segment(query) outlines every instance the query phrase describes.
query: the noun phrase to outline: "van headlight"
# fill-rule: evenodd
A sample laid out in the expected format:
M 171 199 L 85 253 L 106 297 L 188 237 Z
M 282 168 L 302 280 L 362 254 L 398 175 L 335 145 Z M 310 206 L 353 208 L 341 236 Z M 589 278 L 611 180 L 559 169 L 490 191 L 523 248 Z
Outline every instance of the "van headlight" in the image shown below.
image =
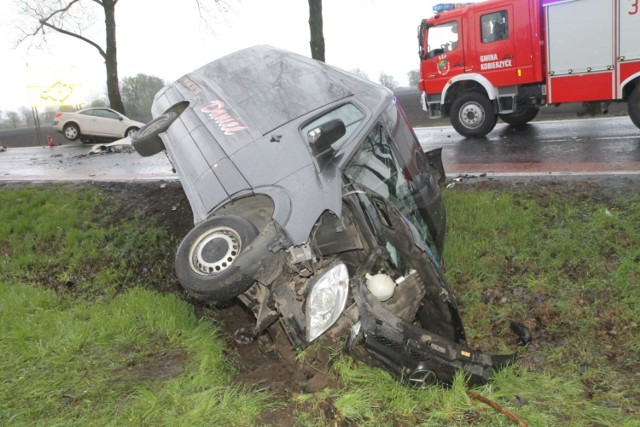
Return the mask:
M 305 318 L 306 316 L 306 338 L 307 342 L 311 342 L 323 333 L 335 323 L 340 316 L 345 307 L 348 295 L 349 279 L 347 268 L 344 263 L 338 263 L 333 266 L 326 272 L 317 278 L 311 287 L 306 303 Z

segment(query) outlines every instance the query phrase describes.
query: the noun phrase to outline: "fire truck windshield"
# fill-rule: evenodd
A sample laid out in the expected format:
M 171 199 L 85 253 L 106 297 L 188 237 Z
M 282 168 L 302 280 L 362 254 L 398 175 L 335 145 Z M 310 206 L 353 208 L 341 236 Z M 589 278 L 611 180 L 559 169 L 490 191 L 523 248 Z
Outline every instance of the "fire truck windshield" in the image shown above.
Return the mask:
M 458 25 L 456 21 L 452 21 L 434 26 L 427 29 L 427 58 L 431 58 L 435 56 L 440 55 L 453 50 L 457 48 L 458 44 Z

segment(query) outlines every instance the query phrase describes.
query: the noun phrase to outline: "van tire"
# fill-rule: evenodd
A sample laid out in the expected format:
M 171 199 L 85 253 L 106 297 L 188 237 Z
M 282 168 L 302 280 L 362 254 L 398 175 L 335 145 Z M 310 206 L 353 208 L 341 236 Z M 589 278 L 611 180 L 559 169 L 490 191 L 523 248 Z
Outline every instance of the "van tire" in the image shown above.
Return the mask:
M 483 137 L 491 131 L 495 126 L 498 117 L 495 113 L 493 103 L 482 93 L 472 91 L 468 91 L 460 95 L 452 104 L 450 118 L 452 124 L 455 130 L 460 134 L 466 137 L 475 138 Z
M 166 149 L 159 135 L 165 132 L 171 125 L 184 111 L 189 105 L 189 101 L 183 101 L 173 105 L 169 108 L 161 115 L 152 120 L 141 128 L 136 130 L 132 135 L 128 135 L 133 128 L 127 130 L 127 136 L 131 136 L 131 141 L 134 148 L 140 155 L 145 157 L 154 155 Z
M 178 247 L 175 260 L 175 267 L 177 278 L 186 291 L 196 298 L 206 302 L 217 302 L 229 300 L 246 291 L 254 282 L 253 278 L 237 266 L 236 261 L 243 255 L 242 253 L 257 236 L 259 232 L 252 223 L 244 218 L 236 216 L 214 216 L 198 224 L 187 234 Z
M 159 135 L 161 133 L 165 132 L 169 127 L 177 118 L 179 114 L 175 112 L 167 112 L 148 123 L 140 129 L 135 132 L 131 137 L 132 144 L 135 150 L 143 157 L 151 156 L 165 150 L 164 144 Z

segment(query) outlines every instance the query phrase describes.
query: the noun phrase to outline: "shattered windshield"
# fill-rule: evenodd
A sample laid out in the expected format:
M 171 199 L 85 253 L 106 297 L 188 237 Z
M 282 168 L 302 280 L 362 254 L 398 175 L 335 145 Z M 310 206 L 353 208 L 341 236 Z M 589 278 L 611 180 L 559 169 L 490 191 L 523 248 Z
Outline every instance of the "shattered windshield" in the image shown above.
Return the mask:
M 364 186 L 390 201 L 414 226 L 422 241 L 426 244 L 426 248 L 436 260 L 440 258 L 436 244 L 432 237 L 428 226 L 425 220 L 421 215 L 413 195 L 418 193 L 415 189 L 413 180 L 407 178 L 404 173 L 407 169 L 401 165 L 389 142 L 389 137 L 381 125 L 376 125 L 359 148 L 346 168 L 344 172 L 347 178 Z

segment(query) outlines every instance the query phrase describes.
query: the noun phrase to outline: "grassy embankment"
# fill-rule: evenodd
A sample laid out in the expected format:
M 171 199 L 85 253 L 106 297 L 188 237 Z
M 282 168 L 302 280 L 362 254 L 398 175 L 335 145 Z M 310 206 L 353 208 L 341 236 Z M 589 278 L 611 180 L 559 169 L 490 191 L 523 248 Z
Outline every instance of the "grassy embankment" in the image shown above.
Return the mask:
M 384 373 L 343 357 L 332 367 L 340 385 L 314 394 L 292 394 L 292 400 L 284 401 L 234 382 L 235 370 L 225 357 L 225 344 L 212 317 L 196 318 L 192 307 L 175 294 L 158 292 L 172 279 L 172 257 L 176 242 L 144 212 L 125 222 L 109 215 L 116 203 L 89 189 L 78 191 L 77 187 L 51 186 L 0 190 L 0 386 L 0 425 L 260 425 L 260 412 L 274 410 L 296 411 L 299 425 L 511 425 L 505 417 L 468 397 L 461 376 L 451 388 L 407 389 Z M 458 297 L 471 345 L 495 352 L 508 352 L 516 341 L 507 329 L 512 318 L 531 326 L 535 341 L 522 351 L 518 365 L 496 374 L 491 383 L 473 390 L 511 410 L 531 426 L 579 425 L 638 426 L 640 387 L 640 339 L 638 329 L 640 290 L 640 199 L 637 195 L 599 200 L 566 191 L 466 191 L 456 188 L 445 193 L 450 225 L 446 255 L 449 281 Z

